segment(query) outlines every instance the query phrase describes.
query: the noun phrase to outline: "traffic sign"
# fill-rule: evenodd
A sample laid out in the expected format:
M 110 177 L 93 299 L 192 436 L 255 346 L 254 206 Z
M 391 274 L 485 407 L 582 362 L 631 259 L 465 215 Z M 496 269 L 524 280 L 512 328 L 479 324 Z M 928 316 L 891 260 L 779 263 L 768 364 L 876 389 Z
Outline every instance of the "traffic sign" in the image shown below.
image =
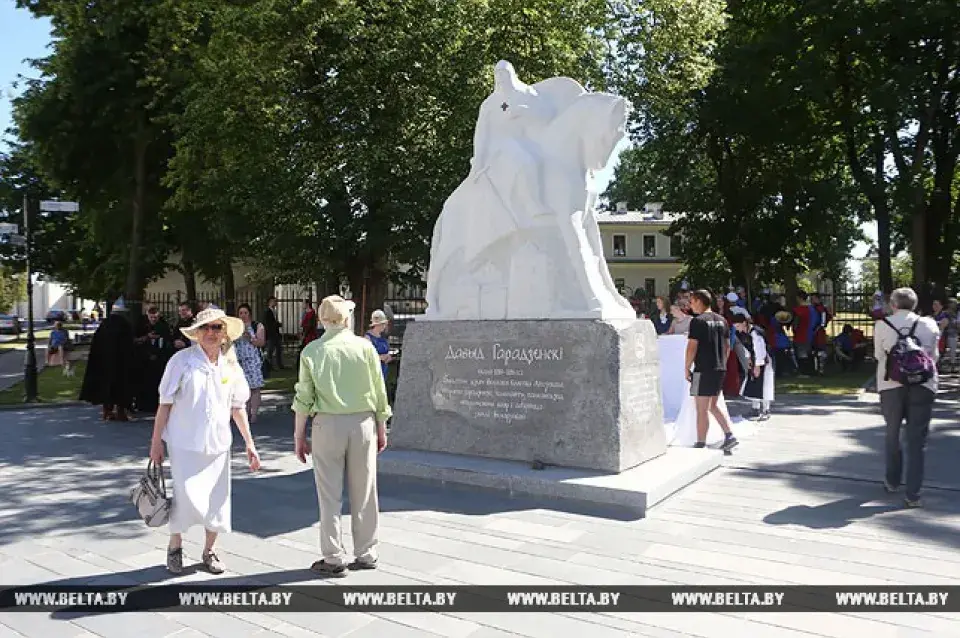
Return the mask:
M 6 235 L 17 234 L 19 231 L 18 225 L 10 223 L 0 223 L 0 235 Z
M 40 202 L 40 210 L 44 212 L 78 212 L 80 208 L 78 202 L 66 202 L 60 201 L 49 200 Z

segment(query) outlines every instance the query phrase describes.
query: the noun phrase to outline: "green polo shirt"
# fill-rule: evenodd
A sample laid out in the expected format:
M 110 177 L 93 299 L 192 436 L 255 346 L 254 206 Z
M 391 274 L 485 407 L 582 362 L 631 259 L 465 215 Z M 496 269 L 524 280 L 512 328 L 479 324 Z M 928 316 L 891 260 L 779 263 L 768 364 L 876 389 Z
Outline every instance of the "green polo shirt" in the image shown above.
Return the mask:
M 327 329 L 321 338 L 310 343 L 301 353 L 298 382 L 295 387 L 293 410 L 300 414 L 352 414 L 370 412 L 375 413 L 378 423 L 385 423 L 393 414 L 388 402 L 379 356 L 369 340 L 355 335 L 346 328 Z

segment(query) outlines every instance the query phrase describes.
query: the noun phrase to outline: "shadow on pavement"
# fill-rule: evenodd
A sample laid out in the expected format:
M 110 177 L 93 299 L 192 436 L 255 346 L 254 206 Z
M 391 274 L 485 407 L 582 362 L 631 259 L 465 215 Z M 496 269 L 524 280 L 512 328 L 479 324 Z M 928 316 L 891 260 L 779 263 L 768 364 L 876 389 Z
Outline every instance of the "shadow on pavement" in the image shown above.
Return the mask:
M 764 523 L 774 525 L 797 525 L 818 530 L 843 528 L 859 520 L 863 520 L 876 515 L 903 509 L 892 504 L 880 505 L 867 505 L 868 500 L 861 498 L 846 498 L 815 506 L 801 505 L 790 506 L 768 515 L 762 519 Z
M 123 423 L 100 421 L 97 408 L 27 409 L 0 413 L 0 491 L 4 513 L 0 518 L 0 546 L 69 530 L 117 539 L 139 539 L 150 533 L 140 522 L 127 497 L 144 472 L 152 422 L 146 419 Z M 263 414 L 254 431 L 265 468 L 255 476 L 246 469 L 239 434 L 235 434 L 233 466 L 233 522 L 234 530 L 266 539 L 315 526 L 319 517 L 311 465 L 292 464 L 292 420 L 285 414 Z M 559 501 L 524 498 L 454 487 L 436 487 L 413 483 L 380 481 L 379 492 L 382 511 L 437 511 L 474 515 L 536 509 L 550 509 L 611 518 L 623 517 L 616 512 Z M 350 506 L 345 494 L 344 513 Z
M 925 454 L 924 507 L 918 510 L 903 509 L 903 494 L 887 495 L 881 486 L 885 465 L 885 426 L 880 414 L 870 414 L 871 421 L 865 423 L 863 405 L 856 401 L 835 401 L 840 413 L 857 405 L 858 421 L 851 420 L 850 425 L 832 426 L 832 436 L 836 437 L 836 452 L 823 452 L 830 447 L 818 447 L 789 454 L 790 460 L 766 460 L 759 454 L 750 462 L 730 469 L 732 474 L 759 482 L 764 480 L 787 481 L 796 489 L 807 493 L 836 496 L 837 500 L 816 506 L 796 505 L 768 514 L 763 522 L 773 525 L 797 525 L 813 529 L 840 529 L 858 520 L 876 517 L 876 525 L 911 538 L 932 542 L 949 548 L 960 549 L 960 475 L 957 471 L 957 461 L 960 457 L 960 426 L 957 422 L 956 399 L 941 394 L 936 405 Z M 810 414 L 810 409 L 791 405 L 777 413 Z M 792 433 L 786 423 L 782 441 L 789 446 Z M 817 427 L 817 422 L 803 422 L 804 427 Z M 876 505 L 877 501 L 890 503 Z

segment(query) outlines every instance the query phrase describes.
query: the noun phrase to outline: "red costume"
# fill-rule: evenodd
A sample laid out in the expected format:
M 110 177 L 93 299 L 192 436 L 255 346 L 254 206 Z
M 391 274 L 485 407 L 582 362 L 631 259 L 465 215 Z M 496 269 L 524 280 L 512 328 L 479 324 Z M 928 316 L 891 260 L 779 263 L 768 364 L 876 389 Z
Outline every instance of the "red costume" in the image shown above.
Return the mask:
M 823 303 L 813 305 L 820 316 L 820 326 L 815 330 L 813 346 L 822 350 L 826 348 L 828 339 L 825 327 L 833 318 L 832 314 Z
M 318 338 L 318 322 L 316 313 L 314 309 L 308 307 L 301 321 L 301 328 L 304 334 L 301 346 L 305 346 Z
M 735 342 L 730 342 L 730 349 L 723 386 L 723 392 L 725 396 L 735 397 L 740 395 L 740 390 L 742 382 L 740 375 L 741 372 L 739 360 L 734 349 Z M 723 316 L 727 323 L 728 328 L 733 326 L 733 315 L 728 308 L 724 310 Z
M 801 344 L 806 344 L 811 342 L 812 329 L 811 322 L 812 318 L 810 310 L 811 306 L 804 304 L 805 305 L 796 306 L 793 310 L 796 322 L 796 326 L 793 332 L 794 343 Z

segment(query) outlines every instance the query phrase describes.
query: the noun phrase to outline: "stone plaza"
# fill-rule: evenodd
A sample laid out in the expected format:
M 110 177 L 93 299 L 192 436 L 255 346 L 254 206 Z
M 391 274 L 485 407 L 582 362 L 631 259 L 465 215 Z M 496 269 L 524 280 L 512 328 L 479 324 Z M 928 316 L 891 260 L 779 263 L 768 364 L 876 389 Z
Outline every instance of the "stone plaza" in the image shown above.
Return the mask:
M 650 510 L 645 519 L 631 520 L 542 500 L 506 497 L 478 490 L 381 481 L 381 568 L 336 581 L 316 580 L 308 568 L 318 555 L 317 507 L 311 470 L 292 456 L 292 417 L 284 409 L 265 416 L 255 429 L 265 468 L 254 476 L 241 465 L 241 450 L 236 450 L 234 472 L 234 532 L 223 537 L 219 548 L 229 571 L 218 578 L 191 567 L 174 579 L 162 567 L 166 533 L 143 526 L 126 497 L 145 466 L 150 423 L 103 423 L 92 408 L 18 409 L 0 411 L 0 569 L 4 585 L 173 583 L 375 585 L 538 584 L 663 585 L 953 585 L 960 579 L 960 477 L 955 468 L 960 449 L 956 393 L 946 393 L 939 402 L 928 446 L 925 509 L 907 510 L 881 489 L 883 427 L 875 403 L 853 399 L 788 399 L 778 404 L 778 412 L 715 471 Z M 265 636 L 441 636 L 464 638 L 527 636 L 771 637 L 778 638 L 870 636 L 874 638 L 942 637 L 960 635 L 960 615 L 928 613 L 596 613 L 437 614 L 425 613 L 194 613 L 160 611 L 122 614 L 0 613 L 0 637 Z M 199 562 L 200 533 L 185 537 L 187 566 Z

